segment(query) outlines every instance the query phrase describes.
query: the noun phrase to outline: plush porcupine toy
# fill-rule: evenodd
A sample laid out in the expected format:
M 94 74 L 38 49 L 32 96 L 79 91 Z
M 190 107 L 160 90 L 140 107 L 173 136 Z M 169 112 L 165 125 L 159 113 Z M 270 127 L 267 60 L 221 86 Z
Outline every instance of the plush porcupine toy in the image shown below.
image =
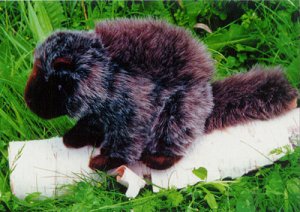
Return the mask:
M 102 146 L 101 154 L 91 159 L 90 167 L 94 169 L 108 169 L 140 160 L 150 167 L 156 169 L 166 169 L 178 161 L 194 138 L 206 132 L 255 119 L 267 119 L 283 113 L 295 107 L 297 94 L 296 90 L 292 88 L 280 70 L 261 70 L 257 68 L 244 74 L 240 74 L 221 81 L 209 83 L 214 70 L 213 62 L 203 45 L 198 42 L 182 28 L 172 26 L 164 22 L 152 20 L 121 20 L 100 22 L 94 32 L 76 31 L 64 31 L 56 32 L 47 38 L 45 42 L 37 47 L 34 54 L 34 67 L 25 90 L 25 99 L 28 107 L 40 117 L 48 119 L 67 114 L 78 119 L 77 124 L 62 137 L 66 146 L 78 148 L 87 145 Z

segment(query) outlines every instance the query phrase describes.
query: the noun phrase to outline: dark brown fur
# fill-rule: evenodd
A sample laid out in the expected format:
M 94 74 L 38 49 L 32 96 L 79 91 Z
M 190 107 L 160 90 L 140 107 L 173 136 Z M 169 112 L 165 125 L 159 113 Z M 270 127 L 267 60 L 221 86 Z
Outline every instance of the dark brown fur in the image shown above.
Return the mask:
M 284 76 L 282 71 L 279 67 L 271 70 L 264 69 L 257 67 L 244 74 L 238 74 L 221 81 L 219 81 L 212 83 L 214 100 L 215 107 L 206 122 L 205 127 L 206 134 L 216 129 L 220 129 L 254 120 L 266 120 L 284 113 L 296 107 L 295 101 L 297 98 L 297 90 L 292 88 L 292 87 Z
M 107 49 L 110 57 L 117 63 L 126 69 L 139 74 L 152 78 L 156 78 L 163 80 L 167 83 L 179 84 L 180 80 L 184 80 L 188 77 L 192 77 L 192 81 L 202 80 L 205 81 L 210 79 L 214 70 L 211 58 L 207 54 L 205 47 L 195 40 L 191 38 L 190 34 L 182 28 L 172 26 L 162 21 L 121 19 L 114 21 L 107 21 L 101 22 L 97 25 L 95 30 L 97 35 L 101 38 L 103 44 Z

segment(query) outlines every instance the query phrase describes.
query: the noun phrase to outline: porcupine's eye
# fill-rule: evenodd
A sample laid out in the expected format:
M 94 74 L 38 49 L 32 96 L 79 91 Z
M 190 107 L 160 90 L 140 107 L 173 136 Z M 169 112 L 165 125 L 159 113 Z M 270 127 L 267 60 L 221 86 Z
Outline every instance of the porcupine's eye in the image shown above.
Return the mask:
M 52 64 L 52 68 L 54 69 L 54 72 L 50 78 L 54 81 L 56 82 L 56 88 L 58 92 L 62 92 L 66 94 L 68 94 L 73 91 L 74 86 L 73 79 L 74 70 L 75 68 L 73 64 L 71 59 L 66 57 L 59 57 L 54 60 Z

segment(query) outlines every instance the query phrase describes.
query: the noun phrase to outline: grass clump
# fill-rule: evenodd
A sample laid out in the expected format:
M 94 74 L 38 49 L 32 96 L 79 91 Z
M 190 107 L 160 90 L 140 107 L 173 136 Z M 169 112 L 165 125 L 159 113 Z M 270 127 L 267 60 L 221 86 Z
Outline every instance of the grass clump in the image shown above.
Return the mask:
M 282 160 L 283 162 L 270 167 L 264 168 L 249 176 L 245 176 L 233 181 L 226 181 L 210 183 L 202 183 L 179 190 L 174 189 L 153 193 L 147 187 L 135 200 L 128 200 L 124 195 L 124 188 L 103 173 L 98 173 L 106 179 L 100 184 L 96 184 L 88 180 L 68 186 L 66 195 L 55 198 L 48 198 L 38 201 L 39 193 L 29 194 L 25 200 L 19 200 L 12 195 L 9 185 L 9 174 L 7 158 L 7 151 L 8 143 L 13 140 L 26 140 L 48 138 L 62 134 L 73 125 L 74 121 L 66 117 L 45 121 L 37 117 L 26 108 L 23 98 L 23 93 L 26 81 L 32 67 L 32 54 L 35 46 L 54 30 L 63 29 L 89 30 L 94 28 L 95 22 L 105 19 L 124 17 L 153 17 L 165 20 L 191 30 L 195 37 L 206 44 L 216 62 L 217 69 L 214 77 L 217 79 L 226 77 L 236 73 L 245 71 L 255 64 L 259 64 L 271 66 L 280 65 L 285 68 L 285 73 L 289 80 L 295 87 L 300 88 L 299 19 L 299 2 L 294 0 L 284 1 L 251 1 L 247 2 L 225 1 L 160 1 L 79 1 L 45 2 L 40 1 L 0 2 L 0 185 L 0 211 L 39 211 L 43 210 L 56 211 L 112 211 L 126 210 L 143 211 L 172 210 L 203 211 L 217 210 L 222 211 L 300 211 L 300 186 L 299 149 Z M 211 34 L 200 28 L 193 27 L 198 23 L 206 24 L 211 30 Z

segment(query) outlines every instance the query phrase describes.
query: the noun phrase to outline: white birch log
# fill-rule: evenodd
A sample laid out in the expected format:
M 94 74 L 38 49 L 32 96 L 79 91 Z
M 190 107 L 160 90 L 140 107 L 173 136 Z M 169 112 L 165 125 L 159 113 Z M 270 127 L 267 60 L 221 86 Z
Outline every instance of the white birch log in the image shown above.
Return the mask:
M 203 167 L 207 169 L 208 173 L 206 181 L 220 180 L 226 177 L 234 178 L 239 177 L 248 172 L 263 166 L 271 164 L 285 154 L 288 149 L 291 150 L 297 145 L 299 145 L 300 129 L 300 109 L 298 108 L 282 116 L 266 121 L 256 121 L 243 125 L 228 128 L 224 130 L 217 130 L 210 134 L 197 138 L 193 145 L 189 148 L 184 158 L 168 170 L 160 171 L 150 169 L 140 162 L 128 167 L 122 166 L 117 169 L 110 172 L 110 174 L 117 175 L 117 181 L 128 187 L 126 194 L 127 197 L 134 198 L 145 184 L 145 180 L 141 179 L 145 176 L 149 177 L 154 185 L 153 190 L 158 192 L 158 187 L 167 188 L 171 186 L 182 188 L 188 185 L 193 185 L 201 180 L 192 173 L 193 169 Z M 52 139 L 21 142 L 10 142 L 8 151 L 9 153 L 9 165 L 12 172 L 10 176 L 11 188 L 12 192 L 19 198 L 23 198 L 28 194 L 34 192 L 40 192 L 44 196 L 50 196 L 57 195 L 62 190 L 57 188 L 63 185 L 72 183 L 79 180 L 84 175 L 94 177 L 95 173 L 88 167 L 88 163 L 91 156 L 99 153 L 99 149 L 94 149 L 91 147 L 86 147 L 79 149 L 71 149 L 64 146 L 61 138 L 52 138 Z M 271 154 L 271 151 L 280 148 L 283 150 L 277 154 Z

